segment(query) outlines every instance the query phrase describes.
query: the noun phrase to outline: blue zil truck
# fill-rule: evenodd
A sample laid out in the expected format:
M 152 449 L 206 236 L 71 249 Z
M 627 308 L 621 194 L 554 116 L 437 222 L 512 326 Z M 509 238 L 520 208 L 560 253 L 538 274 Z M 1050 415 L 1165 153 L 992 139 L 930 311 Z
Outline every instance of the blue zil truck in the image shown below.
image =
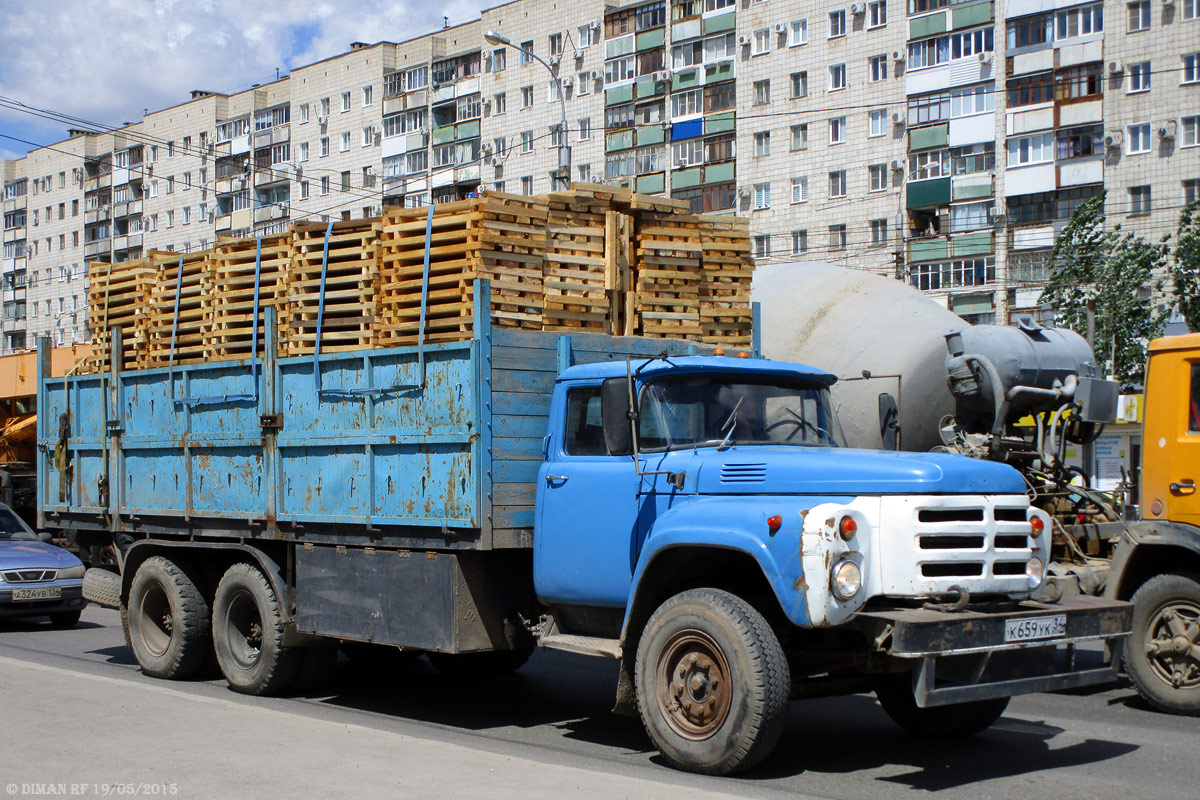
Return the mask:
M 828 392 L 836 377 L 817 368 L 722 352 L 681 341 L 503 329 L 477 311 L 470 340 L 279 359 L 269 350 L 260 358 L 138 370 L 113 365 L 102 374 L 39 379 L 39 522 L 89 545 L 114 545 L 120 573 L 89 571 L 90 596 L 122 610 L 128 643 L 146 675 L 179 680 L 216 661 L 232 689 L 254 695 L 295 691 L 329 672 L 341 646 L 366 643 L 425 654 L 441 670 L 471 677 L 517 669 L 538 646 L 619 660 L 615 711 L 640 714 L 650 738 L 668 762 L 682 769 L 722 775 L 754 766 L 775 747 L 792 699 L 873 690 L 890 717 L 917 735 L 952 737 L 977 734 L 1001 716 L 1011 695 L 1108 682 L 1114 672 L 1076 658 L 1081 642 L 1117 647 L 1130 628 L 1131 606 L 1102 598 L 1036 599 L 1050 551 L 1049 517 L 1030 505 L 1020 474 L 1008 466 L 956 456 L 847 449 Z M 268 311 L 266 341 L 275 341 L 274 319 Z

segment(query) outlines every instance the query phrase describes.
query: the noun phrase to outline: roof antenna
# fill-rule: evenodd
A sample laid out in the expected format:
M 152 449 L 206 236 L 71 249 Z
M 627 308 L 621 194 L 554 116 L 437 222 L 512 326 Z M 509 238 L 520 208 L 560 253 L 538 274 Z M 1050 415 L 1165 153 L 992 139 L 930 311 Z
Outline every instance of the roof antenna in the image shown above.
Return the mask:
M 448 20 L 448 16 L 443 16 L 444 23 L 443 27 L 444 29 L 449 27 Z
M 280 70 L 277 66 L 275 69 L 276 76 L 276 80 L 278 81 L 280 76 Z

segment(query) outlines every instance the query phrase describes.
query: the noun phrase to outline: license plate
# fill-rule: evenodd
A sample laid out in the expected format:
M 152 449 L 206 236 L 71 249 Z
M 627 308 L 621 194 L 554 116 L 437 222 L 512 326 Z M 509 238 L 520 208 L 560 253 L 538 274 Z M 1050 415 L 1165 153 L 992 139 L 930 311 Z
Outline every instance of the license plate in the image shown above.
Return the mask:
M 1039 640 L 1060 638 L 1066 636 L 1066 614 L 1029 618 L 1014 619 L 1005 621 L 1004 641 L 1009 642 Z
M 31 601 L 57 599 L 61 598 L 61 587 L 44 587 L 40 588 L 12 588 L 12 601 Z

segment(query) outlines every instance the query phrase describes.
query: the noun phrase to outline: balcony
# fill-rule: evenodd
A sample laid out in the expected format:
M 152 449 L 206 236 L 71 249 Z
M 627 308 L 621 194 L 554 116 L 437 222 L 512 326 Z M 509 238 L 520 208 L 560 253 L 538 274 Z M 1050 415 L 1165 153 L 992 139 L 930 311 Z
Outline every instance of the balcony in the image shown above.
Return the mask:
M 84 257 L 86 258 L 109 254 L 110 249 L 110 244 L 108 239 L 104 239 L 84 244 Z
M 280 182 L 284 182 L 289 180 L 289 173 L 286 166 L 281 167 L 277 166 L 270 168 L 256 168 L 254 175 L 254 186 L 260 186 Z
M 217 232 L 228 230 L 231 228 L 231 215 L 229 214 L 216 216 L 214 226 Z
M 253 221 L 255 224 L 264 223 L 276 219 L 287 218 L 289 211 L 289 205 L 286 201 L 282 203 L 271 203 L 254 209 L 253 214 Z
M 8 212 L 27 208 L 27 195 L 20 195 L 22 196 L 4 200 L 3 207 L 3 212 Z
M 105 188 L 112 187 L 112 173 L 106 173 L 102 175 L 86 178 L 84 185 L 84 189 L 85 193 Z

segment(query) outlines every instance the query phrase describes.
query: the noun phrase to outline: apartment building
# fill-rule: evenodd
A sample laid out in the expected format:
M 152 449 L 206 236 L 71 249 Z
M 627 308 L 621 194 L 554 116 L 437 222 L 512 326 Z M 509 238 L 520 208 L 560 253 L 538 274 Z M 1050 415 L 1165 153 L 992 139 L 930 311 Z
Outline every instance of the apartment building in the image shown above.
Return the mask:
M 0 264 L 0 353 L 26 348 L 41 334 L 64 344 L 87 338 L 86 264 L 135 257 L 152 250 L 203 250 L 219 238 L 280 232 L 292 221 L 373 216 L 386 204 L 417 206 L 461 199 L 481 189 L 537 194 L 565 184 L 559 151 L 565 114 L 572 181 L 601 181 L 687 200 L 697 212 L 746 214 L 759 260 L 821 260 L 893 275 L 940 299 L 968 320 L 986 322 L 1035 309 L 1053 241 L 1078 203 L 1106 189 L 1109 219 L 1152 240 L 1172 231 L 1180 208 L 1200 193 L 1200 0 L 1007 0 L 869 0 L 838 5 L 800 0 L 659 0 L 619 3 L 517 0 L 481 12 L 477 20 L 396 42 L 352 43 L 348 51 L 240 92 L 194 91 L 187 101 L 106 133 L 81 131 L 0 167 L 3 184 L 3 260 Z

